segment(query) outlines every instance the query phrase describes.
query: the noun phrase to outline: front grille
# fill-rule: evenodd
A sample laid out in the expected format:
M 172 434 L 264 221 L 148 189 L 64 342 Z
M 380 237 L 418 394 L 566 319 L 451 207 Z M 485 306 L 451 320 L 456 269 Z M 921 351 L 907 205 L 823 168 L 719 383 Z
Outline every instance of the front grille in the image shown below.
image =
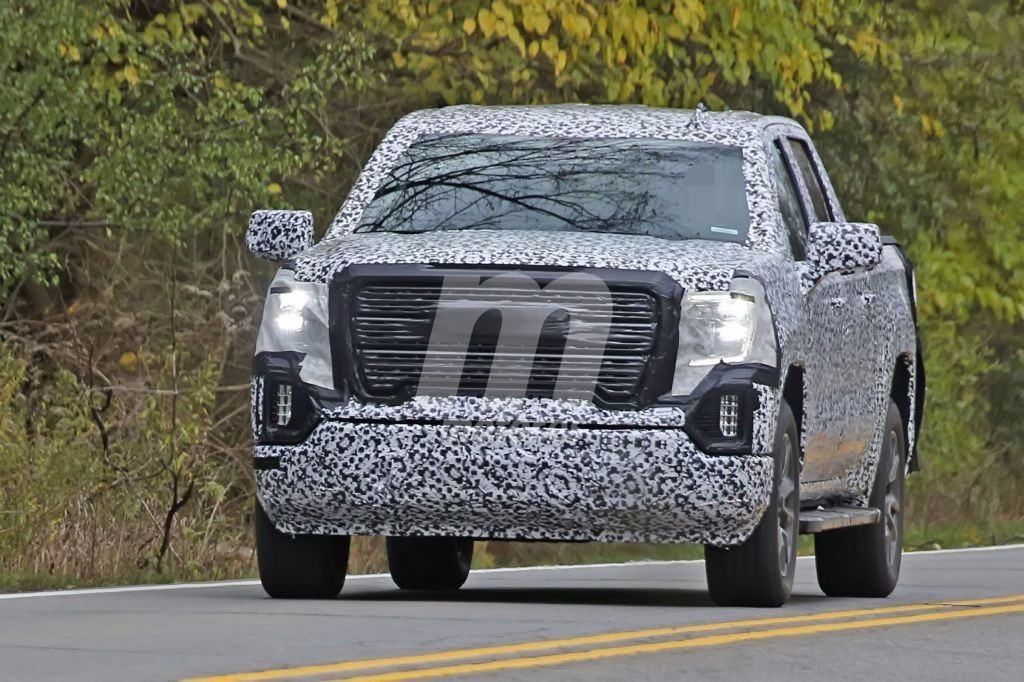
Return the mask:
M 467 343 L 430 338 L 442 293 L 442 277 L 424 278 L 365 278 L 352 283 L 347 292 L 348 347 L 352 373 L 360 392 L 367 398 L 387 400 L 402 396 L 421 395 L 503 396 L 536 398 L 571 397 L 611 404 L 634 403 L 643 386 L 657 344 L 663 303 L 649 285 L 606 283 L 612 302 L 610 323 L 603 295 L 591 290 L 564 288 L 555 293 L 528 287 L 444 287 L 445 301 L 456 300 L 472 308 L 477 322 Z M 553 311 L 544 323 L 539 340 L 502 337 L 502 352 L 496 352 L 501 326 L 501 310 L 534 305 Z M 599 348 L 585 335 L 566 334 L 571 319 L 574 324 L 609 324 L 605 347 Z M 428 345 L 431 351 L 431 362 L 426 364 Z

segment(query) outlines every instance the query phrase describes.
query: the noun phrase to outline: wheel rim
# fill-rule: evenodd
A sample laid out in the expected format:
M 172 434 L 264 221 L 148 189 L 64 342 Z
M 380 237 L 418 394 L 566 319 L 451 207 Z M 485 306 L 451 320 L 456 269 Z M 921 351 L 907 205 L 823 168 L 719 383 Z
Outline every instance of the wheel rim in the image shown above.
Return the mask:
M 885 497 L 883 506 L 885 542 L 888 565 L 893 566 L 897 560 L 901 549 L 900 529 L 902 493 L 902 484 L 900 468 L 902 463 L 898 447 L 898 437 L 895 431 L 890 431 L 887 438 L 887 451 L 889 455 L 889 463 L 887 475 Z
M 789 575 L 793 558 L 794 543 L 796 542 L 795 534 L 796 506 L 796 488 L 792 473 L 793 459 L 793 446 L 788 433 L 783 436 L 782 469 L 782 475 L 779 485 L 777 500 L 778 514 L 778 555 L 780 573 L 785 576 Z

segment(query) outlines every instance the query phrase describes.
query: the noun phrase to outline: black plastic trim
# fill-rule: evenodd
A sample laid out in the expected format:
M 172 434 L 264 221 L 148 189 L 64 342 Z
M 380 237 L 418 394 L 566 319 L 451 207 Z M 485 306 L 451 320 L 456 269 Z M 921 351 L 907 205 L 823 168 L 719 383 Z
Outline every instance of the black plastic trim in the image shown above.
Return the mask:
M 720 363 L 711 368 L 707 376 L 700 382 L 691 395 L 684 398 L 666 397 L 659 404 L 675 404 L 683 406 L 686 411 L 685 431 L 698 448 L 708 454 L 750 455 L 752 450 L 753 414 L 759 406 L 759 396 L 753 384 L 760 384 L 778 388 L 780 379 L 778 368 L 758 363 L 731 365 Z M 737 437 L 727 438 L 715 433 L 706 432 L 700 428 L 700 416 L 702 412 L 713 409 L 717 414 L 719 397 L 726 392 L 739 395 L 741 403 L 741 428 Z
M 342 404 L 345 399 L 344 393 L 325 389 L 302 382 L 299 378 L 301 364 L 306 354 L 292 351 L 260 352 L 254 356 L 252 364 L 253 380 L 261 376 L 264 380 L 264 389 L 262 393 L 264 422 L 257 425 L 257 444 L 295 444 L 303 442 L 320 420 L 320 413 L 326 409 Z M 272 405 L 273 388 L 280 384 L 290 384 L 293 388 L 293 405 L 300 406 L 304 412 L 302 420 L 287 428 L 279 427 L 269 423 Z
M 274 456 L 270 457 L 253 457 L 253 464 L 254 470 L 259 471 L 276 470 L 281 468 L 281 458 L 278 456 Z

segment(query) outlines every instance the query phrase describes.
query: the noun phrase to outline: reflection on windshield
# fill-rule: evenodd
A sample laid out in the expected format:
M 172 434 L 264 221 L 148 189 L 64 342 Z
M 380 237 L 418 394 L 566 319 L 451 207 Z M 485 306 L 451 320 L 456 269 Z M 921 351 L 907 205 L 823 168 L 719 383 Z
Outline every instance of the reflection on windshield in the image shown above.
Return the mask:
M 655 236 L 668 239 L 710 239 L 743 243 L 748 233 L 749 219 L 742 168 L 742 150 L 736 147 L 679 141 L 647 139 L 580 139 L 457 134 L 425 137 L 412 144 L 394 165 L 362 217 L 356 232 L 419 232 L 478 229 L 600 232 Z

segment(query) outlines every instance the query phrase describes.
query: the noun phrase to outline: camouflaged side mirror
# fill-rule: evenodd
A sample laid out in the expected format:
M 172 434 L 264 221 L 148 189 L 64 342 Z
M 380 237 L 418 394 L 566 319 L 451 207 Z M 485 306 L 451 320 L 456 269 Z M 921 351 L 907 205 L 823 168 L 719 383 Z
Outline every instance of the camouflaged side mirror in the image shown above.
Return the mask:
M 807 249 L 807 259 L 813 266 L 815 279 L 831 272 L 851 272 L 858 269 L 870 269 L 881 262 L 882 244 L 878 225 L 866 223 L 846 223 L 822 222 L 812 224 L 808 232 Z
M 246 247 L 256 257 L 273 262 L 285 261 L 313 246 L 314 228 L 313 214 L 309 211 L 287 210 L 257 210 L 252 213 L 246 234 Z

